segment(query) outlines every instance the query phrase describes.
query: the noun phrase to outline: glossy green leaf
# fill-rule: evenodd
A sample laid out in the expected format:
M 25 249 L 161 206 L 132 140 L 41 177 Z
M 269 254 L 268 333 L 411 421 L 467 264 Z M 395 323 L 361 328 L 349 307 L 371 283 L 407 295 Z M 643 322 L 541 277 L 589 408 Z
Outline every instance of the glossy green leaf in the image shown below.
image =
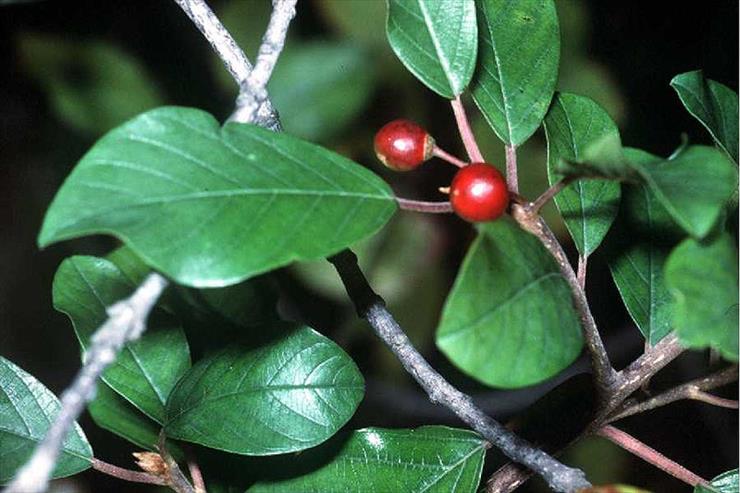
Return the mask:
M 157 422 L 162 423 L 164 416 L 164 405 L 170 392 L 177 381 L 190 366 L 189 348 L 183 331 L 170 317 L 156 310 L 150 317 L 147 330 L 140 340 L 127 344 L 117 359 L 103 374 L 102 380 L 119 394 Z M 105 259 L 87 256 L 75 256 L 67 259 L 60 265 L 53 282 L 53 300 L 55 309 L 68 315 L 72 322 L 79 341 L 84 349 L 88 347 L 90 338 L 94 332 L 107 318 L 105 308 L 128 296 L 136 287 L 116 265 Z
M 478 46 L 475 2 L 471 0 L 388 0 L 388 15 L 386 29 L 390 45 L 403 64 L 423 83 L 441 96 L 452 99 L 462 93 L 469 83 L 474 71 Z
M 298 260 L 323 258 L 377 231 L 395 211 L 396 203 L 388 186 L 372 172 L 332 152 L 284 134 L 277 134 L 252 125 L 229 123 L 222 128 L 210 114 L 191 108 L 164 107 L 148 112 L 107 134 L 84 156 L 62 186 L 48 210 L 38 241 L 41 246 L 66 239 L 104 232 L 119 237 L 148 264 L 183 284 L 198 287 L 221 287 Z
M 88 410 L 93 420 L 97 425 L 146 450 L 155 450 L 157 446 L 160 427 L 137 410 L 127 401 L 120 396 L 105 384 L 98 384 L 96 398 L 88 404 Z
M 349 420 L 364 395 L 364 381 L 354 362 L 334 343 L 310 328 L 302 327 L 278 337 L 278 327 L 264 327 L 277 338 L 260 346 L 233 345 L 198 362 L 180 381 L 168 401 L 165 429 L 168 436 L 213 448 L 246 455 L 271 455 L 306 449 L 325 441 Z
M 693 239 L 688 239 L 683 242 L 670 254 L 665 267 L 665 281 L 674 299 L 674 315 L 673 322 L 675 330 L 684 345 L 696 348 L 711 347 L 719 351 L 725 358 L 738 361 L 738 249 L 733 239 L 728 233 L 723 233 L 716 238 L 701 243 Z
M 582 343 L 580 325 L 574 309 L 570 290 L 556 263 L 536 238 L 518 227 L 508 218 L 480 226 L 478 237 L 469 250 L 445 305 L 436 337 L 437 346 L 458 367 L 472 377 L 491 386 L 502 387 L 521 387 L 545 380 L 567 367 L 580 353 Z
M 705 78 L 703 72 L 699 70 L 680 74 L 673 78 L 670 84 L 676 91 L 685 108 L 707 129 L 716 143 L 737 163 L 738 159 L 738 94 L 726 86 L 718 82 Z
M 0 356 L 0 484 L 10 481 L 19 467 L 26 462 L 45 435 L 51 423 L 59 412 L 61 405 L 55 396 L 35 378 L 6 359 Z M 52 477 L 63 477 L 78 473 L 89 468 L 93 457 L 93 452 L 81 428 L 75 423 L 65 440 Z
M 497 135 L 507 144 L 519 145 L 529 138 L 539 126 L 548 109 L 556 86 L 560 53 L 560 40 L 557 13 L 553 0 L 481 0 L 476 2 L 479 40 L 478 66 L 471 85 L 474 100 Z
M 700 146 L 690 146 L 673 159 L 645 165 L 638 163 L 631 163 L 654 192 L 662 204 L 678 224 L 694 237 L 703 238 L 711 231 L 737 187 L 738 181 L 737 167 L 733 165 L 723 153 L 712 147 Z
M 619 131 L 609 116 L 598 104 L 587 98 L 575 95 L 558 93 L 545 119 L 544 123 L 548 146 L 548 177 L 551 185 L 563 177 L 556 170 L 561 160 L 580 162 L 592 159 L 605 149 L 610 149 L 609 156 L 613 156 L 615 143 L 619 141 Z M 555 202 L 580 253 L 587 256 L 598 248 L 608 231 L 618 212 L 620 195 L 620 187 L 618 183 L 602 180 L 580 180 L 571 184 L 555 196 Z
M 608 261 L 612 276 L 628 311 L 643 335 L 650 344 L 655 344 L 671 330 L 673 320 L 671 298 L 664 281 L 663 271 L 665 262 L 670 251 L 681 238 L 682 232 L 648 186 L 638 183 L 623 185 L 620 211 L 615 225 L 607 239 L 608 249 Z M 660 157 L 635 149 L 625 149 L 626 156 L 632 162 L 638 162 L 646 166 L 661 161 Z
M 475 493 L 480 481 L 486 446 L 485 441 L 472 432 L 439 426 L 425 426 L 415 429 L 394 429 L 368 428 L 353 432 L 337 451 L 314 469 L 302 472 L 295 459 L 283 460 L 285 467 L 274 467 L 278 477 L 270 480 L 260 481 L 248 489 L 248 493 L 299 492 L 344 493 L 350 491 L 419 493 Z M 311 461 L 324 452 L 321 448 L 302 453 L 301 461 Z
M 101 42 L 76 42 L 61 37 L 37 34 L 26 34 L 20 37 L 20 50 L 22 67 L 45 89 L 52 107 L 60 119 L 78 129 L 91 134 L 99 135 L 139 113 L 163 104 L 163 98 L 159 93 L 156 84 L 139 61 L 112 45 Z
M 734 469 L 721 474 L 711 480 L 709 486 L 701 485 L 697 485 L 694 490 L 694 493 L 738 493 L 740 490 L 740 481 L 738 473 L 738 469 Z
M 373 72 L 367 68 L 367 52 L 356 45 L 325 42 L 303 43 L 291 47 L 283 53 L 270 81 L 269 90 L 272 103 L 279 112 L 285 131 L 291 134 L 310 141 L 326 140 L 336 135 L 361 114 L 372 96 L 375 83 Z

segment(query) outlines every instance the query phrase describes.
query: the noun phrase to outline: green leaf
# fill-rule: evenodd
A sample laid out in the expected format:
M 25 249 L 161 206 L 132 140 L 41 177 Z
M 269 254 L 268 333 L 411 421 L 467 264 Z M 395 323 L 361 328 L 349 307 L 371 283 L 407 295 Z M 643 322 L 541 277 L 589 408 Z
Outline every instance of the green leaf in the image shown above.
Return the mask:
M 357 45 L 325 42 L 303 42 L 287 50 L 283 53 L 270 81 L 269 90 L 271 100 L 279 112 L 286 132 L 310 141 L 327 140 L 336 135 L 361 114 L 372 96 L 375 85 L 374 73 L 367 66 L 367 53 Z
M 740 482 L 738 473 L 738 469 L 734 469 L 721 474 L 712 479 L 709 486 L 701 485 L 697 485 L 694 490 L 694 493 L 738 493 L 740 490 Z
M 4 358 L 0 357 L 0 484 L 10 481 L 16 472 L 29 458 L 37 445 L 44 437 L 51 424 L 59 412 L 61 405 L 55 396 L 35 378 Z M 93 452 L 81 428 L 75 423 L 65 440 L 56 466 L 52 474 L 54 478 L 69 476 L 88 469 L 92 464 Z
M 721 233 L 718 237 L 704 243 L 691 239 L 684 240 L 670 255 L 665 266 L 665 278 L 667 286 L 674 298 L 674 315 L 673 322 L 675 330 L 684 345 L 695 348 L 711 347 L 718 350 L 726 359 L 738 361 L 738 251 L 733 239 L 728 233 Z
M 162 104 L 163 98 L 157 89 L 157 85 L 139 61 L 112 45 L 101 42 L 76 42 L 60 37 L 37 34 L 23 34 L 19 42 L 22 67 L 45 89 L 52 107 L 61 120 L 75 128 L 94 135 L 99 135 L 137 114 Z
M 105 384 L 98 384 L 96 398 L 88 404 L 88 411 L 97 425 L 146 450 L 155 450 L 157 446 L 160 427 L 132 407 L 130 403 L 121 397 Z
M 425 426 L 415 429 L 394 429 L 368 428 L 353 432 L 337 451 L 327 455 L 327 446 L 301 454 L 301 461 L 317 462 L 317 456 L 329 456 L 309 471 L 302 470 L 295 458 L 282 459 L 281 467 L 272 467 L 279 474 L 276 478 L 259 482 L 248 489 L 248 493 L 264 493 L 293 491 L 300 492 L 344 493 L 350 491 L 428 493 L 475 493 L 480 481 L 486 446 L 485 441 L 472 432 L 440 426 Z
M 607 239 L 609 265 L 613 279 L 629 313 L 648 342 L 653 345 L 670 332 L 672 325 L 672 310 L 671 297 L 665 284 L 663 273 L 664 265 L 670 251 L 681 238 L 682 232 L 648 186 L 638 183 L 623 186 L 620 212 L 615 225 Z M 625 149 L 626 156 L 632 162 L 637 162 L 648 166 L 663 159 L 636 149 Z
M 497 135 L 508 145 L 519 145 L 528 139 L 539 126 L 548 109 L 556 86 L 560 53 L 559 27 L 555 5 L 552 0 L 520 0 L 515 2 L 506 0 L 481 0 L 476 2 L 479 39 L 479 54 L 478 67 L 471 84 L 471 88 L 474 100 Z
M 650 164 L 636 163 L 632 164 L 676 222 L 690 234 L 697 238 L 704 238 L 716 224 L 737 186 L 738 180 L 737 168 L 727 158 L 723 153 L 712 147 L 702 146 L 690 146 L 673 159 Z
M 544 123 L 548 146 L 548 177 L 551 185 L 563 178 L 556 170 L 561 160 L 579 162 L 590 161 L 599 156 L 605 156 L 604 151 L 608 149 L 609 163 L 614 163 L 615 145 L 619 140 L 619 131 L 609 116 L 598 104 L 587 98 L 575 95 L 558 93 L 545 119 Z M 618 183 L 598 180 L 581 180 L 571 184 L 555 196 L 555 202 L 580 253 L 586 257 L 598 248 L 608 231 L 618 212 L 620 195 L 620 187 Z
M 164 416 L 164 405 L 170 392 L 178 380 L 190 366 L 189 348 L 183 330 L 166 314 L 155 311 L 150 317 L 147 330 L 140 340 L 127 344 L 117 359 L 103 374 L 102 380 L 128 401 L 157 422 L 162 423 Z M 83 349 L 87 348 L 92 334 L 107 319 L 106 307 L 130 295 L 136 287 L 117 266 L 105 259 L 87 256 L 76 256 L 66 259 L 60 266 L 53 281 L 53 300 L 55 309 L 68 315 L 72 322 L 78 339 Z
M 451 99 L 462 93 L 469 83 L 474 71 L 477 53 L 477 29 L 475 4 L 473 0 L 388 0 L 388 15 L 386 27 L 389 43 L 400 60 L 416 77 L 428 87 L 443 97 Z
M 271 455 L 307 449 L 325 441 L 349 420 L 364 395 L 364 385 L 362 377 L 353 361 L 334 343 L 310 328 L 302 327 L 260 346 L 233 345 L 197 363 L 180 381 L 168 401 L 165 431 L 171 437 L 234 453 L 249 455 Z M 276 327 L 265 327 L 265 333 L 276 337 Z
M 437 346 L 458 367 L 472 377 L 488 385 L 500 387 L 521 387 L 545 380 L 567 367 L 580 353 L 582 342 L 579 320 L 574 310 L 570 290 L 556 263 L 535 237 L 527 233 L 507 218 L 480 227 L 478 237 L 469 250 L 445 305 L 436 338 Z
M 670 84 L 676 91 L 685 108 L 707 129 L 716 143 L 737 163 L 738 159 L 738 94 L 726 86 L 718 82 L 705 78 L 702 70 L 680 74 L 673 78 Z
M 62 186 L 47 212 L 39 238 L 39 245 L 97 233 L 113 234 L 122 240 L 149 265 L 183 284 L 198 287 L 222 287 L 297 260 L 323 258 L 377 231 L 395 211 L 396 203 L 388 186 L 372 172 L 341 156 L 285 134 L 277 134 L 252 125 L 230 123 L 221 128 L 211 115 L 197 109 L 168 107 L 150 111 L 107 134 L 84 156 Z

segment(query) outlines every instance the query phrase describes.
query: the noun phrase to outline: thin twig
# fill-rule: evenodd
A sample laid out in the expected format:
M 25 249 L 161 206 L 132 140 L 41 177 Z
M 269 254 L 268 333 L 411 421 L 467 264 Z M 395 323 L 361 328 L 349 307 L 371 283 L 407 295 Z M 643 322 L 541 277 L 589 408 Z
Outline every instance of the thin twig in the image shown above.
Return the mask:
M 708 481 L 695 474 L 629 434 L 610 425 L 606 425 L 595 433 L 598 435 L 604 437 L 636 456 L 657 467 L 672 476 L 694 487 L 700 484 L 708 484 Z
M 577 279 L 581 290 L 585 292 L 586 286 L 588 260 L 587 256 L 579 253 L 578 259 L 577 270 Z
M 598 392 L 601 400 L 605 400 L 609 389 L 617 383 L 617 375 L 611 364 L 591 311 L 583 289 L 580 284 L 578 278 L 558 240 L 538 213 L 533 211 L 531 203 L 522 205 L 516 204 L 512 205 L 512 215 L 523 228 L 536 236 L 554 258 L 570 288 L 576 309 L 580 318 L 586 344 L 591 360 Z
M 246 80 L 241 83 L 240 92 L 236 102 L 236 108 L 229 119 L 230 121 L 245 122 L 250 122 L 260 125 L 264 125 L 258 118 L 258 109 L 268 100 L 267 85 L 279 57 L 284 47 L 289 25 L 296 13 L 296 0 L 272 0 L 273 7 L 270 20 L 262 40 L 254 66 Z
M 717 406 L 737 409 L 738 405 L 737 401 L 720 398 L 704 392 L 738 380 L 738 366 L 733 366 L 708 376 L 691 381 L 675 387 L 643 402 L 627 407 L 610 416 L 607 421 L 612 422 L 620 419 L 660 407 L 680 400 L 691 399 L 702 401 Z
M 240 92 L 252 70 L 252 66 L 243 51 L 207 4 L 202 0 L 175 0 L 210 44 L 240 88 Z M 267 97 L 258 109 L 256 121 L 263 126 L 275 131 L 281 130 L 280 123 L 276 112 Z
M 188 481 L 176 461 L 168 451 L 166 445 L 166 436 L 163 429 L 159 434 L 158 451 L 161 457 L 164 461 L 167 467 L 167 475 L 169 479 L 168 486 L 178 493 L 196 493 L 193 487 Z
M 433 156 L 437 157 L 446 161 L 449 163 L 461 168 L 467 166 L 468 163 L 465 162 L 435 145 L 433 149 Z
M 423 357 L 413 346 L 411 342 L 393 317 L 387 310 L 382 299 L 374 293 L 358 266 L 356 256 L 348 249 L 328 259 L 335 267 L 360 317 L 365 318 L 376 333 L 396 356 L 409 374 L 415 379 L 428 395 L 431 401 L 446 406 L 471 427 L 513 460 L 530 468 L 542 476 L 554 491 L 572 492 L 590 486 L 582 471 L 565 466 L 543 451 L 534 447 L 517 436 L 479 409 L 468 395 L 464 394 L 444 379 Z
M 572 178 L 567 177 L 560 180 L 551 186 L 542 193 L 538 198 L 534 200 L 531 206 L 532 211 L 538 213 L 544 205 L 545 205 L 556 195 L 572 182 Z
M 41 493 L 47 489 L 50 476 L 57 461 L 61 447 L 68 433 L 88 402 L 93 399 L 98 378 L 109 365 L 114 362 L 121 348 L 127 343 L 138 339 L 146 328 L 146 320 L 153 306 L 169 282 L 158 273 L 151 273 L 129 298 L 120 301 L 107 308 L 108 319 L 91 337 L 89 349 L 86 351 L 84 364 L 69 387 L 63 392 L 60 399 L 61 405 L 59 413 L 31 457 L 17 473 L 15 479 L 5 488 L 4 493 Z
M 187 459 L 187 463 L 189 472 L 196 493 L 207 493 L 204 479 L 201 470 L 194 453 L 190 447 L 185 448 Z
M 437 202 L 420 201 L 396 197 L 396 201 L 401 209 L 405 210 L 428 213 L 450 213 L 453 211 L 450 201 Z
M 92 459 L 92 468 L 95 470 L 105 474 L 125 481 L 158 485 L 167 485 L 168 483 L 164 478 L 145 472 L 126 469 L 108 463 L 95 458 Z
M 505 145 L 506 163 L 506 173 L 507 189 L 515 193 L 519 193 L 517 160 L 516 147 L 513 145 Z
M 484 158 L 479 148 L 465 111 L 463 104 L 459 96 L 452 100 L 451 103 L 458 128 L 465 148 L 471 162 L 485 162 Z

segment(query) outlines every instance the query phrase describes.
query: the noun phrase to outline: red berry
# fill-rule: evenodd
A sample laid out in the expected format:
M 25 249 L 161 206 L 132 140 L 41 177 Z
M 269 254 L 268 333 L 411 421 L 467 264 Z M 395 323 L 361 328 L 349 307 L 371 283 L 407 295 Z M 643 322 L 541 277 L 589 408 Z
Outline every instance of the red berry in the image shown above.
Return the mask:
M 408 120 L 398 119 L 388 123 L 376 133 L 374 141 L 374 149 L 379 160 L 387 167 L 397 171 L 408 171 L 414 169 L 432 157 L 434 146 L 434 139 L 420 126 Z
M 472 163 L 459 170 L 453 179 L 450 189 L 450 199 L 452 207 L 457 215 L 470 222 L 481 222 L 494 220 L 501 216 L 506 210 L 509 202 L 509 195 L 505 179 L 495 167 L 486 163 Z

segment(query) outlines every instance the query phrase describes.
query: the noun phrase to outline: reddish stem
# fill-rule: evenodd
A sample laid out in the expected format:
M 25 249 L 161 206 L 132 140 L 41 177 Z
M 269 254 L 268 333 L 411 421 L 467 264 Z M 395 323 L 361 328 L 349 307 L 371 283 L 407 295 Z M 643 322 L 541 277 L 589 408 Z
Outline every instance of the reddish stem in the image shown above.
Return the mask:
M 159 485 L 167 485 L 168 483 L 165 479 L 145 472 L 131 470 L 119 467 L 105 462 L 95 458 L 92 458 L 92 468 L 102 473 L 125 481 L 132 482 Z
M 433 149 L 433 155 L 448 162 L 449 163 L 461 168 L 464 167 L 468 164 L 460 159 L 448 153 L 439 147 L 435 145 Z
M 407 199 L 397 197 L 396 200 L 401 209 L 405 210 L 428 213 L 449 213 L 453 212 L 452 207 L 449 201 L 441 202 L 432 202 Z
M 506 174 L 507 186 L 509 190 L 518 193 L 519 190 L 518 185 L 518 175 L 517 162 L 516 147 L 513 145 L 505 145 L 506 157 Z
M 610 425 L 607 425 L 597 431 L 597 435 L 604 437 L 636 456 L 653 465 L 674 477 L 694 487 L 700 484 L 708 484 L 708 481 L 704 479 L 645 444 L 629 434 Z
M 462 102 L 458 95 L 455 99 L 451 100 L 451 103 L 457 124 L 462 140 L 471 162 L 485 162 L 474 135 L 473 133 Z

